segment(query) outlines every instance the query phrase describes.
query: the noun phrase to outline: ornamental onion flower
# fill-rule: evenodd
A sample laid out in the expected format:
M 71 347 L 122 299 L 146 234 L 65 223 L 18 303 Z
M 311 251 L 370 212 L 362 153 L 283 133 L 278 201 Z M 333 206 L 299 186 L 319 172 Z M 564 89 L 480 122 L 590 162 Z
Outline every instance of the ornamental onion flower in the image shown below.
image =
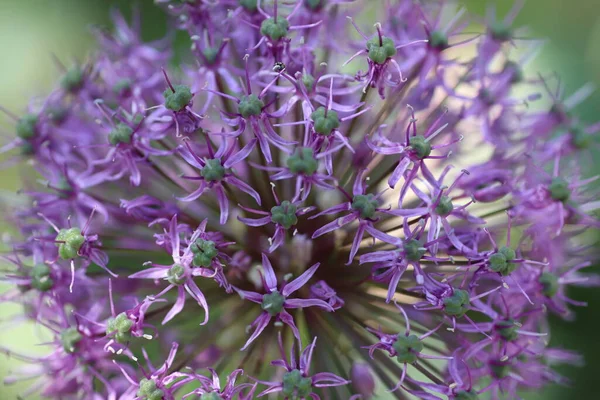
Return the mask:
M 1 108 L 14 122 L 14 138 L 1 145 L 12 161 L 31 165 L 40 179 L 23 180 L 23 189 L 4 211 L 19 233 L 10 237 L 2 279 L 12 286 L 0 299 L 24 306 L 13 323 L 31 320 L 50 335 L 45 356 L 22 355 L 3 343 L 0 352 L 27 363 L 5 381 L 33 380 L 23 397 L 37 393 L 50 399 L 248 400 L 260 397 L 294 400 L 404 398 L 442 399 L 519 398 L 521 392 L 567 381 L 553 367 L 560 363 L 581 364 L 581 358 L 567 349 L 549 347 L 548 312 L 569 320 L 582 301 L 570 297 L 569 286 L 600 286 L 600 278 L 585 271 L 597 261 L 588 234 L 599 227 L 597 195 L 582 163 L 593 149 L 600 124 L 579 119 L 575 108 L 592 93 L 589 84 L 566 98 L 545 74 L 531 70 L 540 42 L 523 44 L 512 25 L 521 1 L 503 18 L 490 12 L 478 33 L 464 32 L 472 17 L 442 1 L 292 0 L 155 0 L 156 5 L 172 16 L 172 26 L 187 33 L 192 43 L 188 56 L 173 58 L 169 37 L 149 44 L 140 39 L 138 13 L 131 24 L 114 12 L 114 31 L 95 29 L 99 47 L 86 63 L 64 68 L 55 90 L 17 114 Z

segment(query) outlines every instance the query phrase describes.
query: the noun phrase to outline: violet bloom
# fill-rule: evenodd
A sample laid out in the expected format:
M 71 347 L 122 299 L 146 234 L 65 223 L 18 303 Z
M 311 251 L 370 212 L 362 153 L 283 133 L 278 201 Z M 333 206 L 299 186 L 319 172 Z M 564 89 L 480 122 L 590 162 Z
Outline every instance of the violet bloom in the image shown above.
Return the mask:
M 415 44 L 428 42 L 428 40 L 417 40 L 397 46 L 392 38 L 384 36 L 382 32 L 382 28 L 380 23 L 376 23 L 377 36 L 370 38 L 363 33 L 351 17 L 348 17 L 353 26 L 366 42 L 366 48 L 358 51 L 342 65 L 346 65 L 360 55 L 366 54 L 369 67 L 367 71 L 363 73 L 359 72 L 356 76 L 357 80 L 366 82 L 362 92 L 366 92 L 369 87 L 377 88 L 381 98 L 385 99 L 385 86 L 397 87 L 408 80 L 403 75 L 399 64 L 393 58 L 399 49 Z M 397 77 L 394 81 L 391 78 L 392 74 L 387 68 L 394 67 Z
M 288 147 L 297 143 L 293 141 L 288 141 L 280 137 L 273 128 L 269 119 L 274 118 L 279 118 L 286 114 L 288 106 L 284 104 L 280 109 L 273 112 L 268 112 L 267 108 L 276 101 L 274 99 L 266 104 L 263 100 L 268 92 L 269 87 L 276 83 L 280 76 L 275 77 L 258 95 L 252 93 L 252 82 L 250 76 L 247 56 L 245 59 L 246 68 L 245 93 L 239 98 L 221 92 L 204 89 L 205 91 L 212 92 L 224 98 L 231 100 L 237 104 L 237 112 L 233 112 L 221 111 L 222 118 L 229 126 L 238 127 L 234 132 L 220 133 L 224 136 L 229 137 L 237 137 L 243 134 L 249 125 L 255 137 L 247 146 L 248 152 L 252 151 L 257 141 L 263 156 L 268 164 L 272 163 L 273 159 L 271 153 L 270 144 L 285 152 L 290 152 Z
M 108 259 L 106 253 L 100 250 L 101 244 L 97 234 L 88 235 L 88 230 L 94 214 L 95 208 L 91 213 L 83 228 L 72 227 L 70 219 L 68 222 L 68 228 L 60 229 L 51 221 L 44 216 L 40 215 L 52 228 L 57 234 L 54 239 L 39 238 L 40 240 L 47 241 L 52 241 L 58 248 L 57 255 L 55 261 L 59 259 L 70 261 L 71 271 L 71 281 L 69 289 L 72 293 L 75 277 L 75 260 L 80 258 L 84 260 L 80 267 L 85 270 L 93 262 L 99 266 L 113 277 L 118 277 L 107 267 Z
M 409 107 L 411 115 L 410 121 L 406 129 L 405 136 L 401 142 L 395 142 L 383 137 L 380 130 L 375 140 L 366 140 L 368 147 L 376 153 L 384 155 L 399 155 L 399 160 L 397 165 L 388 179 L 388 185 L 393 189 L 401 178 L 405 177 L 405 182 L 402 188 L 398 203 L 400 207 L 404 197 L 410 185 L 416 177 L 419 170 L 422 170 L 423 174 L 431 175 L 426 164 L 426 160 L 442 159 L 447 158 L 448 154 L 444 155 L 431 155 L 432 151 L 438 149 L 452 146 L 463 139 L 452 140 L 444 144 L 433 145 L 431 141 L 444 131 L 448 124 L 440 125 L 445 113 L 435 120 L 423 135 L 417 134 L 417 121 L 413 107 Z M 411 163 L 414 165 L 406 177 L 405 175 Z
M 282 284 L 278 289 L 278 281 L 272 266 L 267 256 L 263 252 L 262 257 L 262 264 L 264 272 L 262 279 L 263 287 L 266 292 L 265 294 L 261 294 L 236 288 L 234 288 L 239 294 L 242 299 L 261 304 L 262 312 L 251 325 L 254 329 L 254 331 L 241 350 L 245 350 L 262 332 L 273 318 L 289 326 L 292 330 L 296 338 L 300 341 L 300 334 L 292 316 L 286 309 L 294 309 L 310 307 L 316 307 L 328 311 L 335 311 L 326 301 L 313 298 L 305 299 L 290 299 L 288 297 L 305 285 L 315 273 L 321 263 L 316 263 L 291 282 Z
M 402 385 L 406 377 L 409 364 L 414 364 L 420 359 L 432 359 L 451 360 L 452 357 L 433 355 L 428 355 L 421 352 L 424 348 L 423 340 L 436 332 L 445 322 L 442 322 L 434 328 L 419 336 L 411 334 L 410 325 L 408 316 L 402 307 L 396 304 L 396 306 L 401 312 L 404 317 L 406 328 L 404 334 L 391 335 L 371 329 L 367 329 L 378 337 L 379 342 L 369 347 L 369 355 L 372 359 L 376 349 L 380 349 L 388 352 L 390 357 L 396 357 L 398 362 L 402 364 L 402 373 L 398 382 L 389 392 L 393 392 L 399 389 Z
M 363 181 L 363 172 L 360 172 L 355 180 L 353 187 L 353 197 L 344 191 L 342 192 L 346 198 L 347 202 L 334 206 L 319 213 L 311 217 L 311 219 L 324 215 L 336 214 L 342 212 L 349 211 L 350 213 L 344 216 L 340 217 L 316 230 L 312 236 L 313 239 L 342 227 L 354 221 L 358 221 L 358 227 L 354 236 L 347 264 L 351 263 L 357 253 L 365 232 L 369 233 L 373 238 L 387 243 L 394 244 L 399 243 L 400 239 L 378 230 L 374 227 L 374 223 L 378 221 L 377 214 L 386 212 L 387 210 L 378 207 L 381 194 L 375 195 L 366 193 L 366 186 Z
M 175 394 L 177 390 L 194 379 L 193 377 L 187 374 L 179 372 L 170 372 L 172 366 L 179 346 L 177 343 L 173 343 L 170 351 L 164 363 L 158 368 L 153 367 L 149 360 L 147 360 L 147 369 L 139 365 L 139 369 L 142 373 L 143 378 L 138 381 L 119 364 L 115 362 L 131 386 L 124 394 L 122 398 L 143 399 L 152 399 L 175 400 Z
M 158 140 L 163 138 L 163 135 L 159 135 L 142 132 L 144 120 L 140 115 L 127 115 L 125 112 L 123 116 L 116 115 L 110 116 L 107 110 L 104 109 L 101 102 L 97 102 L 99 109 L 111 126 L 108 135 L 109 149 L 105 157 L 92 161 L 91 166 L 104 168 L 104 180 L 115 180 L 119 179 L 126 174 L 130 174 L 129 181 L 134 186 L 139 186 L 141 182 L 141 174 L 137 164 L 145 162 L 149 156 L 164 156 L 173 153 L 168 150 L 161 150 L 151 146 L 151 140 Z M 118 122 L 113 122 L 115 118 Z
M 168 286 L 159 293 L 152 297 L 160 298 L 172 289 L 177 287 L 177 297 L 176 301 L 171 309 L 164 318 L 162 323 L 165 324 L 181 312 L 185 304 L 186 292 L 204 309 L 204 320 L 201 325 L 207 324 L 209 317 L 209 308 L 204 295 L 197 285 L 194 280 L 195 277 L 213 278 L 218 273 L 209 268 L 197 267 L 193 264 L 195 252 L 192 247 L 196 246 L 196 241 L 204 230 L 205 223 L 196 230 L 190 238 L 188 246 L 182 249 L 179 229 L 177 223 L 177 215 L 174 215 L 169 225 L 168 230 L 165 232 L 169 239 L 172 250 L 171 255 L 174 263 L 170 265 L 162 265 L 149 262 L 145 265 L 151 265 L 151 268 L 130 275 L 129 278 L 138 279 L 143 279 L 164 280 L 168 282 Z
M 223 138 L 216 153 L 212 150 L 212 144 L 209 143 L 208 148 L 209 157 L 201 158 L 186 141 L 185 147 L 181 147 L 179 152 L 186 162 L 195 168 L 200 169 L 200 176 L 196 177 L 190 176 L 182 176 L 186 179 L 200 182 L 199 187 L 187 196 L 180 199 L 181 201 L 188 202 L 195 200 L 202 196 L 206 191 L 211 190 L 216 194 L 220 210 L 220 222 L 222 225 L 227 222 L 229 214 L 229 201 L 225 192 L 224 184 L 230 185 L 244 192 L 253 197 L 256 202 L 261 206 L 261 200 L 259 194 L 249 185 L 234 175 L 231 168 L 245 159 L 251 152 L 257 140 L 253 140 L 240 150 L 235 153 L 236 143 L 230 143 Z
M 192 392 L 181 398 L 185 399 L 191 396 L 198 396 L 202 399 L 208 398 L 209 399 L 231 400 L 235 399 L 244 400 L 250 400 L 254 392 L 256 386 L 249 383 L 245 383 L 236 385 L 236 381 L 239 376 L 243 374 L 243 369 L 237 369 L 231 372 L 227 377 L 227 381 L 224 387 L 222 389 L 218 374 L 214 369 L 208 368 L 212 376 L 211 379 L 202 375 L 194 374 L 194 378 L 200 383 L 200 387 Z M 244 394 L 243 391 L 249 388 L 249 391 Z
M 286 232 L 298 223 L 298 217 L 312 211 L 316 207 L 301 207 L 301 201 L 293 201 L 284 200 L 281 203 L 274 189 L 272 190 L 276 205 L 271 208 L 270 212 L 262 211 L 240 206 L 245 211 L 264 216 L 258 219 L 242 217 L 238 217 L 239 220 L 250 227 L 257 227 L 271 224 L 275 224 L 275 232 L 269 240 L 270 244 L 268 252 L 271 253 L 284 243 Z
M 332 387 L 345 385 L 351 382 L 331 373 L 327 372 L 323 372 L 310 375 L 309 371 L 313 352 L 316 346 L 316 336 L 313 340 L 312 343 L 302 350 L 300 345 L 298 349 L 300 353 L 298 359 L 296 357 L 294 344 L 290 351 L 290 361 L 287 360 L 281 335 L 280 333 L 278 337 L 280 351 L 282 359 L 274 361 L 270 364 L 285 368 L 285 372 L 280 382 L 268 382 L 258 381 L 269 387 L 257 396 L 260 397 L 273 393 L 281 392 L 285 399 L 306 399 L 321 400 L 320 396 L 313 392 L 313 388 Z

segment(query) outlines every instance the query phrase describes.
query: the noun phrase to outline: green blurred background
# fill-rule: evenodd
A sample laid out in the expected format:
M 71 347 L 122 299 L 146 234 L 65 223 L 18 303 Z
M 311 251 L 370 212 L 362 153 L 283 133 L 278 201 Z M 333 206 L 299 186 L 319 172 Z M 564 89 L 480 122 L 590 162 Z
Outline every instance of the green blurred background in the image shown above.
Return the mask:
M 166 15 L 149 0 L 132 1 L 128 0 L 0 0 L 0 104 L 16 113 L 22 112 L 30 97 L 49 93 L 59 74 L 50 54 L 68 64 L 73 61 L 83 61 L 94 49 L 94 40 L 89 30 L 89 25 L 109 26 L 109 11 L 111 7 L 117 7 L 129 16 L 133 3 L 139 4 L 142 13 L 144 38 L 151 39 L 162 37 L 166 31 Z M 534 72 L 557 72 L 562 78 L 568 95 L 586 82 L 593 81 L 600 87 L 600 0 L 528 0 L 518 18 L 516 26 L 527 25 L 532 33 L 527 36 L 548 38 L 548 42 L 534 67 Z M 589 307 L 577 310 L 577 320 L 569 324 L 553 318 L 552 345 L 575 350 L 585 355 L 587 365 L 582 368 L 564 368 L 560 371 L 576 382 L 572 388 L 549 387 L 542 393 L 527 394 L 526 399 L 571 399 L 585 396 L 593 398 L 598 391 L 597 371 L 600 367 L 600 341 L 597 334 L 600 323 L 597 319 L 600 302 L 600 290 L 582 289 L 571 291 L 571 297 L 589 302 Z M 0 345 L 17 349 L 29 353 L 36 353 L 36 332 L 32 325 L 16 325 L 6 321 L 19 312 L 19 306 L 0 303 Z M 19 186 L 19 170 L 22 166 L 0 169 L 0 184 L 1 198 L 15 193 Z M 495 4 L 501 16 L 512 6 L 512 0 L 462 0 L 471 13 L 483 15 L 487 4 Z M 600 91 L 578 109 L 585 121 L 596 121 L 600 119 Z M 0 400 L 13 400 L 28 387 L 30 381 L 7 387 L 0 380 Z M 12 125 L 4 115 L 0 113 L 0 135 L 3 144 L 12 134 Z M 0 354 L 0 379 L 20 364 Z M 586 176 L 600 172 L 600 164 L 586 166 Z M 369 0 L 375 6 L 383 6 L 383 0 Z M 0 219 L 0 232 L 8 229 Z M 7 288 L 0 285 L 0 293 Z

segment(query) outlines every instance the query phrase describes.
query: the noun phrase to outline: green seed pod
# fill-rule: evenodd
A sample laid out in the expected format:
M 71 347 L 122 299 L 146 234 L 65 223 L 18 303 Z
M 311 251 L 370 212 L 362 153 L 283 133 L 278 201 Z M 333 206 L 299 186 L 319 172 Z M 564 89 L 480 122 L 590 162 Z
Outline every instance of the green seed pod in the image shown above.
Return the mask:
M 560 177 L 556 177 L 552 179 L 552 180 L 548 188 L 551 198 L 556 201 L 565 202 L 570 198 L 571 192 L 567 181 Z
M 303 377 L 300 371 L 296 369 L 291 371 L 284 374 L 282 382 L 283 384 L 283 388 L 282 393 L 288 398 L 292 399 L 303 398 L 307 398 L 312 392 L 312 379 L 305 377 Z
M 50 268 L 45 264 L 37 264 L 30 270 L 29 274 L 31 281 L 31 286 L 36 289 L 43 292 L 53 289 L 54 282 L 50 276 L 51 272 Z
M 34 138 L 37 132 L 37 127 L 36 127 L 38 120 L 38 116 L 33 114 L 26 114 L 17 121 L 16 126 L 16 132 L 18 137 L 24 140 L 28 140 Z
M 422 160 L 430 155 L 432 150 L 431 144 L 427 141 L 425 137 L 421 135 L 417 135 L 410 138 L 409 144 L 417 158 Z
M 82 337 L 78 330 L 74 327 L 70 327 L 62 332 L 60 336 L 60 340 L 64 350 L 70 354 L 75 353 L 77 344 L 81 341 Z
M 259 99 L 257 95 L 253 94 L 247 95 L 242 96 L 238 105 L 238 111 L 244 118 L 248 118 L 251 116 L 259 116 L 261 113 L 264 106 L 263 101 Z
M 457 392 L 454 398 L 456 400 L 479 400 L 479 398 L 476 392 L 469 390 L 471 391 L 461 391 Z
M 214 242 L 209 240 L 197 239 L 193 246 L 191 248 L 192 253 L 194 254 L 193 259 L 193 265 L 200 267 L 207 267 L 211 265 L 213 261 L 218 255 L 218 251 Z
M 276 22 L 274 18 L 267 18 L 261 23 L 260 31 L 262 35 L 267 37 L 273 41 L 277 41 L 287 36 L 289 29 L 289 25 L 288 21 L 284 18 L 278 18 Z
M 115 146 L 121 143 L 130 143 L 133 133 L 133 129 L 123 123 L 119 123 L 114 127 L 109 134 L 108 138 L 110 144 Z
M 397 51 L 393 40 L 387 37 L 383 36 L 380 43 L 379 36 L 377 36 L 367 42 L 368 57 L 376 64 L 384 64 L 387 60 L 395 55 Z
M 282 226 L 286 229 L 289 229 L 297 223 L 298 219 L 296 215 L 297 210 L 297 206 L 286 200 L 278 206 L 271 207 L 271 221 L 278 224 Z
M 314 128 L 316 132 L 322 135 L 327 136 L 331 135 L 332 131 L 340 126 L 341 122 L 336 111 L 330 110 L 326 111 L 325 107 L 321 106 L 312 113 L 310 117 L 314 123 Z
M 142 379 L 139 384 L 139 389 L 136 395 L 142 400 L 163 400 L 164 396 L 164 391 L 157 388 L 156 382 L 152 379 Z
M 163 92 L 163 96 L 165 100 L 164 106 L 168 109 L 174 111 L 180 111 L 184 109 L 189 104 L 193 97 L 191 90 L 188 86 L 182 85 L 174 85 L 175 92 L 169 87 Z
M 422 248 L 422 244 L 418 240 L 412 239 L 405 242 L 403 246 L 404 251 L 406 259 L 410 261 L 417 261 L 421 259 L 426 252 L 426 250 Z
M 239 4 L 248 11 L 254 12 L 257 11 L 257 0 L 238 0 Z
M 285 297 L 277 291 L 267 294 L 263 295 L 263 299 L 261 304 L 261 308 L 266 311 L 272 316 L 276 316 L 282 311 L 284 307 Z
M 558 277 L 551 273 L 547 272 L 543 272 L 538 279 L 538 281 L 542 286 L 542 291 L 544 295 L 548 297 L 552 297 L 558 293 L 559 287 Z
M 82 69 L 77 66 L 74 66 L 65 73 L 61 79 L 61 86 L 64 90 L 68 92 L 73 93 L 77 92 L 83 86 L 84 80 L 84 73 Z
M 459 289 L 455 289 L 452 295 L 443 299 L 444 306 L 444 310 L 448 315 L 456 317 L 461 317 L 469 310 L 470 306 L 470 301 L 468 293 L 464 290 Z
M 186 273 L 185 269 L 182 265 L 176 264 L 175 264 L 168 270 L 167 277 L 167 281 L 172 284 L 175 285 L 181 285 L 185 283 L 186 279 Z
M 376 208 L 378 207 L 378 202 L 373 194 L 368 194 L 364 195 L 355 195 L 351 204 L 351 208 L 360 212 L 360 218 L 365 219 L 369 219 L 373 218 L 376 212 Z
M 498 333 L 504 340 L 509 341 L 513 341 L 518 339 L 519 335 L 517 331 L 519 327 L 516 325 L 514 320 L 507 320 L 505 321 L 501 321 L 495 324 L 495 328 Z
M 512 36 L 512 31 L 511 27 L 507 25 L 502 22 L 498 21 L 491 24 L 489 28 L 489 31 L 492 38 L 497 41 L 504 42 L 510 40 Z
M 449 46 L 449 41 L 447 35 L 440 31 L 431 31 L 429 38 L 429 46 L 433 48 L 441 51 L 447 49 Z
M 224 177 L 226 173 L 226 169 L 222 166 L 220 157 L 215 159 L 205 159 L 205 165 L 201 171 L 201 176 L 205 178 L 207 181 L 212 182 L 220 181 Z
M 78 253 L 81 247 L 84 243 L 85 239 L 81 232 L 79 228 L 74 227 L 67 229 L 61 229 L 56 237 L 56 241 L 62 243 L 55 243 L 59 248 L 58 252 L 60 257 L 65 260 L 73 259 L 78 257 Z
M 438 204 L 435 208 L 435 212 L 440 216 L 445 217 L 443 216 L 448 216 L 453 210 L 454 209 L 452 201 L 448 196 L 441 196 L 440 200 Z
M 416 335 L 412 335 L 407 336 L 399 334 L 393 346 L 397 353 L 396 357 L 397 357 L 398 362 L 411 364 L 416 362 L 418 358 L 418 354 L 423 350 L 424 346 L 420 339 Z
M 318 168 L 318 162 L 314 155 L 314 151 L 312 148 L 302 147 L 295 150 L 294 154 L 287 159 L 286 164 L 292 173 L 297 174 L 301 174 L 309 176 L 314 174 Z

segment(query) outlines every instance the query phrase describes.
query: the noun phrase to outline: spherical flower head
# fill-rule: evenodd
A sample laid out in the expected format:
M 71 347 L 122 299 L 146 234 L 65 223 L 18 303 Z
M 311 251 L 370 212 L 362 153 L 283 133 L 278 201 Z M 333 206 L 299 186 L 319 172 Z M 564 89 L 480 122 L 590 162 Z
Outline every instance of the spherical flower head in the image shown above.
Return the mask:
M 367 42 L 368 57 L 376 64 L 384 64 L 387 60 L 395 55 L 397 51 L 393 40 L 387 37 L 383 36 L 380 37 L 376 36 Z
M 167 281 L 174 285 L 183 285 L 186 281 L 187 278 L 186 275 L 185 267 L 179 264 L 175 264 L 168 270 L 167 277 Z
M 441 196 L 441 197 L 438 204 L 435 208 L 435 212 L 440 216 L 445 217 L 443 216 L 447 216 L 453 211 L 454 207 L 451 199 L 447 196 Z
M 314 128 L 316 132 L 322 135 L 327 136 L 331 135 L 332 131 L 340 126 L 341 123 L 339 118 L 338 113 L 332 110 L 326 110 L 326 107 L 321 106 L 314 111 L 311 115 L 311 119 L 313 120 L 314 124 Z
M 282 392 L 286 398 L 290 398 L 294 399 L 299 398 L 307 398 L 312 392 L 312 382 L 311 378 L 307 377 L 303 377 L 301 372 L 297 369 L 291 371 L 284 374 L 282 382 L 283 382 L 283 387 Z
M 570 198 L 571 192 L 567 181 L 560 177 L 554 177 L 549 185 L 548 190 L 552 199 L 556 201 L 565 202 Z
M 419 159 L 422 160 L 430 156 L 432 149 L 431 144 L 427 141 L 425 137 L 421 135 L 417 135 L 410 138 L 410 146 L 414 155 Z
M 286 229 L 288 229 L 295 225 L 298 221 L 296 214 L 297 210 L 297 206 L 286 200 L 282 201 L 280 205 L 272 207 L 271 210 L 271 221 L 282 226 Z
M 45 264 L 36 264 L 30 271 L 29 275 L 31 280 L 31 286 L 36 289 L 43 292 L 51 290 L 54 286 L 54 282 L 50 276 L 51 271 L 49 266 Z
M 548 297 L 552 297 L 556 295 L 559 289 L 559 284 L 557 276 L 549 272 L 543 272 L 538 279 L 538 281 L 542 286 L 542 293 Z
M 355 195 L 352 200 L 351 207 L 353 210 L 357 210 L 360 214 L 360 218 L 365 219 L 369 219 L 373 218 L 376 212 L 378 205 L 378 201 L 373 194 L 367 194 L 365 195 Z
M 76 227 L 66 229 L 61 229 L 56 237 L 57 245 L 59 248 L 58 252 L 60 257 L 65 260 L 73 259 L 78 257 L 78 253 L 81 247 L 85 243 L 85 238 L 82 234 L 81 230 Z
M 301 174 L 309 176 L 314 174 L 318 168 L 318 162 L 314 155 L 314 151 L 312 148 L 304 147 L 300 147 L 295 150 L 294 154 L 287 159 L 286 163 L 291 172 L 295 174 Z
M 152 379 L 142 379 L 139 384 L 139 389 L 136 396 L 142 400 L 162 400 L 164 397 L 164 391 L 157 388 L 156 382 Z
M 257 11 L 257 4 L 258 0 L 238 0 L 239 4 L 245 9 L 252 12 Z
M 492 271 L 497 272 L 505 276 L 513 272 L 516 268 L 518 264 L 510 262 L 516 258 L 516 252 L 509 247 L 503 246 L 496 253 L 492 254 L 489 258 L 489 266 Z
M 277 291 L 273 291 L 272 293 L 265 294 L 262 301 L 261 306 L 262 309 L 267 312 L 272 316 L 276 316 L 283 310 L 284 306 L 285 298 L 282 294 Z
M 277 21 L 273 18 L 266 18 L 262 23 L 260 29 L 261 34 L 267 37 L 273 41 L 277 41 L 287 36 L 289 29 L 289 22 L 284 18 L 277 18 Z
M 470 300 L 468 292 L 464 290 L 458 289 L 454 289 L 452 295 L 443 299 L 444 306 L 444 310 L 448 315 L 456 317 L 461 317 L 469 310 L 470 306 Z
M 194 245 L 191 246 L 191 250 L 193 254 L 193 265 L 200 267 L 207 267 L 211 265 L 213 261 L 218 255 L 218 251 L 216 248 L 216 244 L 212 241 L 199 238 L 195 241 Z
M 419 241 L 414 239 L 411 239 L 406 241 L 403 245 L 404 252 L 405 254 L 405 258 L 410 261 L 418 261 L 422 258 L 426 251 L 423 246 Z
M 60 337 L 60 341 L 64 351 L 70 354 L 74 353 L 76 349 L 77 344 L 80 342 L 83 337 L 76 327 L 71 327 L 66 329 L 61 333 Z
M 509 341 L 513 341 L 519 338 L 519 333 L 516 331 L 519 329 L 514 320 L 508 319 L 509 320 L 500 321 L 495 324 L 496 331 L 504 340 Z
M 63 76 L 61 80 L 61 85 L 64 90 L 71 93 L 77 92 L 83 85 L 84 79 L 84 73 L 82 69 L 78 66 L 74 66 L 68 70 Z
M 111 130 L 108 137 L 109 143 L 116 146 L 121 143 L 130 143 L 133 133 L 133 129 L 127 125 L 122 123 L 119 123 Z
M 248 118 L 252 116 L 259 116 L 261 113 L 264 106 L 264 102 L 255 94 L 251 94 L 242 96 L 238 105 L 238 111 L 244 118 Z
M 18 120 L 16 126 L 16 130 L 17 136 L 24 140 L 28 140 L 34 138 L 36 134 L 36 126 L 39 119 L 37 115 L 33 114 L 26 114 Z
M 189 87 L 185 85 L 174 85 L 172 90 L 169 86 L 163 93 L 164 100 L 165 100 L 164 104 L 167 109 L 177 112 L 183 110 L 191 101 L 193 96 Z
M 433 48 L 441 51 L 447 49 L 449 46 L 448 36 L 444 33 L 438 30 L 435 30 L 430 33 L 429 38 L 429 46 Z
M 119 343 L 123 344 L 128 342 L 131 338 L 131 334 L 130 332 L 135 322 L 128 318 L 125 312 L 119 314 L 114 318 L 112 318 L 108 321 L 106 329 L 106 334 L 110 335 L 114 333 L 114 339 Z
M 226 170 L 223 166 L 219 157 L 214 159 L 209 159 L 205 160 L 205 165 L 201 171 L 201 176 L 206 180 L 210 182 L 216 182 L 221 180 L 225 177 Z
M 412 334 L 408 336 L 403 335 L 399 334 L 396 340 L 393 345 L 394 350 L 397 352 L 396 358 L 400 363 L 404 363 L 411 364 L 416 362 L 418 358 L 418 354 L 423 350 L 424 346 L 420 339 L 415 335 Z

